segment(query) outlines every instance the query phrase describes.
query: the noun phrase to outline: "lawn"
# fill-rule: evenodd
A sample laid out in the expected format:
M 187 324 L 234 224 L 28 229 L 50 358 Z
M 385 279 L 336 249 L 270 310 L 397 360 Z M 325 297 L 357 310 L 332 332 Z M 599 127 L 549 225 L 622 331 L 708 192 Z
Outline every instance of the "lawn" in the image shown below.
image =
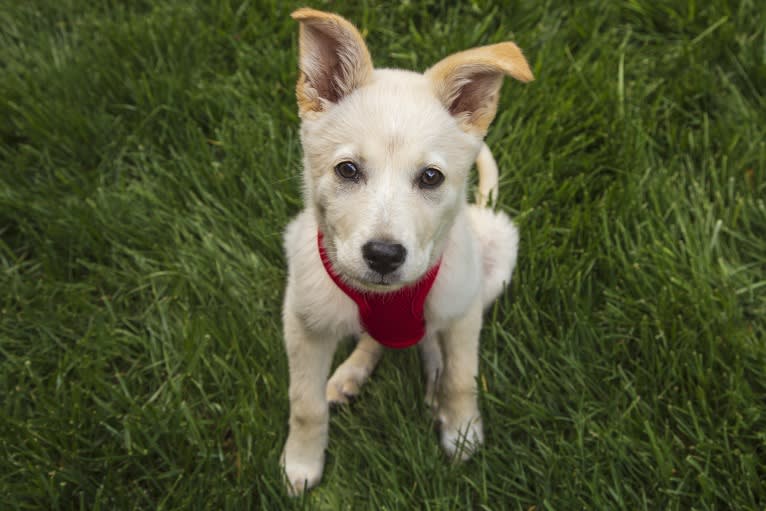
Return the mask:
M 297 24 L 288 17 L 296 2 L 36 0 L 4 3 L 0 11 L 0 495 L 3 509 L 490 509 L 763 510 L 766 501 L 766 11 L 754 1 L 511 2 L 507 7 L 485 2 L 310 2 L 315 7 L 339 12 L 360 26 L 377 65 L 422 70 L 451 52 L 511 38 L 524 49 L 537 80 L 527 85 L 505 81 L 498 115 L 487 138 L 502 171 L 499 207 L 517 219 L 523 241 L 513 284 L 487 315 L 481 339 L 480 396 L 487 441 L 475 458 L 462 465 L 448 463 L 421 398 L 424 390 L 416 349 L 388 353 L 357 403 L 333 413 L 323 484 L 302 499 L 287 499 L 277 462 L 286 436 L 288 375 L 279 319 L 286 271 L 280 233 L 302 206 L 297 111 L 294 95 Z M 346 342 L 336 360 L 351 351 Z

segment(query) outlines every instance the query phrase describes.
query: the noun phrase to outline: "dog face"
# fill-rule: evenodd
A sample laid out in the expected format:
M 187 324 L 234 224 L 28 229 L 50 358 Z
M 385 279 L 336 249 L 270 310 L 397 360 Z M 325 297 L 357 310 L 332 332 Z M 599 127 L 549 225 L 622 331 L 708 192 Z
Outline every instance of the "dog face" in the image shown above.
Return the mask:
M 303 121 L 302 136 L 306 165 L 305 186 L 316 213 L 329 255 L 336 271 L 356 285 L 368 288 L 383 286 L 387 289 L 418 280 L 438 259 L 443 241 L 458 210 L 464 203 L 466 176 L 478 150 L 481 140 L 464 132 L 431 92 L 426 79 L 421 75 L 399 71 L 376 71 L 368 85 L 356 90 L 315 120 Z
M 306 203 L 313 205 L 326 248 L 335 271 L 357 288 L 389 291 L 418 280 L 438 260 L 453 220 L 465 203 L 467 175 L 481 145 L 481 141 L 495 113 L 499 91 L 504 73 L 526 81 L 532 74 L 518 48 L 510 42 L 452 55 L 423 74 L 397 70 L 374 70 L 368 51 L 358 31 L 343 17 L 303 8 L 292 15 L 301 22 L 300 47 L 300 77 L 296 91 L 302 120 L 301 136 L 304 152 L 304 180 Z

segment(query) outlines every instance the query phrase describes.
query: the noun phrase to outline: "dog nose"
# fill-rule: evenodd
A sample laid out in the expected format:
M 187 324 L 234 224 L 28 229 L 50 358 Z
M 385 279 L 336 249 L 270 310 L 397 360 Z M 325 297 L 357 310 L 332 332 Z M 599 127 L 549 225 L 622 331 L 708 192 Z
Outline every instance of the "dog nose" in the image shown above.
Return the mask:
M 374 240 L 368 242 L 363 245 L 362 250 L 363 256 L 369 268 L 383 275 L 390 273 L 400 266 L 404 261 L 406 257 L 406 248 L 400 244 Z

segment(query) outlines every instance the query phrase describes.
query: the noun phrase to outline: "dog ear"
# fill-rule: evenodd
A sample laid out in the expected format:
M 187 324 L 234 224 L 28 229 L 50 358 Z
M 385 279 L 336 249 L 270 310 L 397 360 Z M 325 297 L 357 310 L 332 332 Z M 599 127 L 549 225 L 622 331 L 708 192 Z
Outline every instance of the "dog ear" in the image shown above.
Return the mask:
M 299 68 L 301 73 L 296 88 L 296 93 L 300 115 L 303 116 L 324 111 L 329 103 L 335 103 L 369 81 L 373 71 L 372 59 L 359 31 L 347 20 L 337 15 L 308 8 L 303 8 L 292 12 L 292 18 L 300 22 L 299 49 Z
M 514 43 L 506 42 L 472 49 L 448 56 L 426 71 L 425 76 L 431 80 L 434 92 L 447 109 L 458 121 L 463 130 L 483 137 L 495 115 L 503 78 L 506 74 L 522 82 L 528 82 L 534 79 L 532 72 L 520 49 Z

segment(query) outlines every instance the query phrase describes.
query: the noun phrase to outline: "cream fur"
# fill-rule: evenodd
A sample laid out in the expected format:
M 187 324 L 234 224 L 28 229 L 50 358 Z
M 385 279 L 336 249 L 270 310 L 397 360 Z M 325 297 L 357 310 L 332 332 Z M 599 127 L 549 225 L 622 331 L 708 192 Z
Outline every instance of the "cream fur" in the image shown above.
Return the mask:
M 349 22 L 333 14 L 303 8 L 292 15 L 301 22 L 301 74 L 297 87 L 304 161 L 304 196 L 306 207 L 289 225 L 284 236 L 289 271 L 283 311 L 284 333 L 290 373 L 290 429 L 281 460 L 289 492 L 295 496 L 321 480 L 327 442 L 328 402 L 344 403 L 359 392 L 385 350 L 362 331 L 356 306 L 332 281 L 323 269 L 316 245 L 317 230 L 321 228 L 332 265 L 351 285 L 371 290 L 394 290 L 417 280 L 441 258 L 441 268 L 424 307 L 428 333 L 419 345 L 426 379 L 426 400 L 440 421 L 442 446 L 449 455 L 465 460 L 484 439 L 477 401 L 478 347 L 483 311 L 510 281 L 518 248 L 518 231 L 506 215 L 482 207 L 497 195 L 497 165 L 481 139 L 496 109 L 499 84 L 504 73 L 530 80 L 532 75 L 519 49 L 511 43 L 476 49 L 449 57 L 424 74 L 388 69 L 374 70 L 362 38 Z M 378 275 L 367 266 L 360 249 L 367 241 L 386 239 L 406 247 L 406 261 L 389 275 Z M 356 349 L 328 381 L 331 361 L 338 340 L 349 335 L 361 336 Z M 438 169 L 446 178 L 438 188 L 425 190 L 417 185 L 420 173 L 426 167 Z M 466 201 L 467 175 L 474 161 L 481 172 L 476 206 Z M 353 161 L 362 171 L 358 182 L 341 179 L 333 169 L 342 161 Z M 492 93 L 485 97 L 477 93 L 486 89 Z

